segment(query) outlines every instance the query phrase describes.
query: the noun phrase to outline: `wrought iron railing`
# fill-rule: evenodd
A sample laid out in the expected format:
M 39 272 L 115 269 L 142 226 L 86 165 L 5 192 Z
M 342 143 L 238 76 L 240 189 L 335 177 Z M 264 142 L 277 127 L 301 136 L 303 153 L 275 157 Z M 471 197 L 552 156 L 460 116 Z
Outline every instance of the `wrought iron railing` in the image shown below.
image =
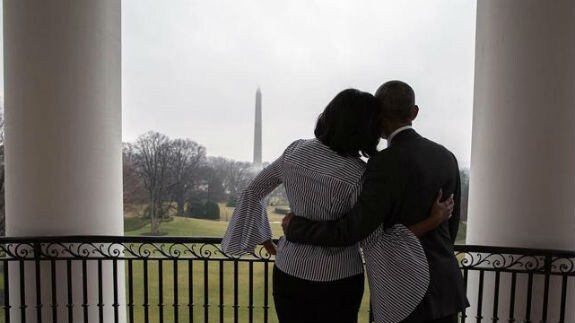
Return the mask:
M 575 251 L 566 251 L 461 245 L 455 248 L 466 283 L 471 306 L 469 310 L 462 313 L 462 323 L 469 319 L 478 323 L 484 321 L 531 322 L 575 322 Z
M 277 322 L 271 294 L 271 278 L 273 259 L 261 248 L 256 253 L 236 258 L 228 256 L 220 250 L 220 238 L 71 236 L 66 237 L 14 238 L 0 238 L 0 300 L 0 322 L 250 322 Z M 575 322 L 572 311 L 575 306 L 575 252 L 476 246 L 456 246 L 456 254 L 468 286 L 468 293 L 472 307 L 462 314 L 462 322 L 473 320 L 479 323 L 484 320 L 499 321 Z M 361 322 L 369 322 L 368 306 L 364 305 L 360 318 Z

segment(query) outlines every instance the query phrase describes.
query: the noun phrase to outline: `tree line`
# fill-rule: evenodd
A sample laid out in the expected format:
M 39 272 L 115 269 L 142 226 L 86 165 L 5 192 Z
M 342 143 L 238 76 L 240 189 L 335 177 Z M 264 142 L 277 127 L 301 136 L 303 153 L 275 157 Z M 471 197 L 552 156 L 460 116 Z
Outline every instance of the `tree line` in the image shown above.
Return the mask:
M 207 204 L 217 208 L 217 203 L 225 203 L 229 206 L 235 206 L 236 199 L 243 189 L 257 173 L 250 163 L 237 161 L 228 158 L 207 156 L 205 147 L 190 139 L 172 139 L 165 135 L 153 130 L 140 135 L 134 142 L 123 143 L 123 187 L 124 209 L 134 205 L 146 207 L 143 216 L 150 220 L 152 234 L 158 234 L 161 221 L 173 214 L 180 216 L 201 216 Z M 0 113 L 0 235 L 4 235 L 5 208 L 4 163 L 4 120 Z M 469 177 L 469 169 L 461 169 L 462 189 L 462 220 L 466 220 Z M 282 187 L 271 194 L 287 203 L 285 191 Z
M 175 215 L 180 216 L 193 215 L 194 212 L 202 212 L 193 207 L 201 201 L 214 207 L 211 203 L 226 202 L 228 206 L 235 206 L 235 200 L 242 190 L 257 173 L 250 163 L 236 161 L 220 157 L 207 157 L 205 147 L 189 139 L 171 139 L 165 135 L 154 131 L 150 131 L 137 138 L 134 143 L 124 143 L 123 150 L 123 167 L 124 201 L 125 206 L 133 204 L 148 205 L 144 216 L 149 217 L 151 224 L 151 234 L 159 234 L 159 227 L 162 220 L 168 217 L 168 213 L 175 210 Z M 467 219 L 469 173 L 467 168 L 460 171 L 462 188 L 461 216 L 463 221 Z M 287 203 L 286 191 L 282 187 L 271 194 Z
M 230 206 L 235 206 L 236 197 L 255 174 L 250 163 L 237 161 L 220 157 L 207 157 L 205 147 L 198 143 L 189 139 L 172 139 L 160 132 L 150 131 L 137 138 L 133 143 L 123 143 L 123 173 L 124 205 L 146 205 L 145 214 L 151 221 L 151 234 L 159 234 L 159 227 L 162 220 L 168 217 L 169 212 L 178 216 L 185 216 L 195 211 L 193 205 L 214 203 L 225 202 Z

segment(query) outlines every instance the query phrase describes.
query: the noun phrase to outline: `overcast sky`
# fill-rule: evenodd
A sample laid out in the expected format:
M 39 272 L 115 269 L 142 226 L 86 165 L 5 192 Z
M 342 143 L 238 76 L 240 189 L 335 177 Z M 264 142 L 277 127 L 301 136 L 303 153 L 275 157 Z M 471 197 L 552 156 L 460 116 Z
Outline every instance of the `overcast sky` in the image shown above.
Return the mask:
M 402 1 L 364 0 L 299 0 L 281 1 L 259 0 L 123 0 L 123 136 L 125 141 L 132 141 L 147 130 L 156 130 L 172 137 L 189 138 L 205 146 L 209 154 L 250 161 L 253 154 L 254 99 L 257 87 L 261 87 L 263 99 L 263 159 L 269 161 L 278 157 L 289 143 L 296 139 L 312 137 L 316 117 L 339 91 L 352 87 L 373 93 L 382 82 L 392 79 L 402 79 L 414 87 L 421 111 L 415 126 L 421 134 L 445 145 L 457 155 L 462 165 L 469 165 L 470 156 L 476 2 L 471 0 Z
M 123 141 L 132 141 L 147 130 L 155 130 L 174 138 L 189 138 L 205 146 L 209 155 L 229 157 L 238 160 L 251 161 L 253 153 L 253 135 L 255 92 L 261 86 L 263 99 L 263 159 L 270 162 L 280 155 L 288 144 L 297 138 L 312 138 L 316 117 L 339 91 L 352 87 L 373 93 L 382 82 L 392 79 L 404 80 L 414 87 L 420 110 L 415 126 L 421 134 L 443 144 L 454 152 L 463 166 L 468 166 L 470 157 L 476 1 L 472 0 L 298 0 L 122 0 L 123 87 Z

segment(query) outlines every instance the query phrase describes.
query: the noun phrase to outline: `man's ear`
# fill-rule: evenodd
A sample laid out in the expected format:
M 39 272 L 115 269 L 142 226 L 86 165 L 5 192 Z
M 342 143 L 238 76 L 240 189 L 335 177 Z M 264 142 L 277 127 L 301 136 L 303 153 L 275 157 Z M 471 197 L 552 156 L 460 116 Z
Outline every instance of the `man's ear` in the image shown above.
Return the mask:
M 416 105 L 415 105 L 411 108 L 410 113 L 410 117 L 411 121 L 415 120 L 417 117 L 419 111 L 419 107 Z

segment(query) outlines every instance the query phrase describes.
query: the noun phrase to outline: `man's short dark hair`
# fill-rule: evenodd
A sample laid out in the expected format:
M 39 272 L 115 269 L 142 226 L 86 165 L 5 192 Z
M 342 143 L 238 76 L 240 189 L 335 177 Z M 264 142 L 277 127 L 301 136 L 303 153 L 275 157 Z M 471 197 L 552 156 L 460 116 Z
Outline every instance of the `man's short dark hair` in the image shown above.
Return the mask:
M 378 88 L 375 95 L 382 103 L 382 109 L 383 117 L 391 121 L 408 121 L 411 109 L 415 104 L 415 94 L 413 89 L 406 83 L 398 80 L 394 80 L 385 83 Z
M 319 116 L 316 124 L 315 133 L 316 138 L 336 152 L 340 155 L 346 157 L 358 157 L 362 156 L 367 157 L 374 155 L 377 151 L 377 147 L 381 133 L 380 124 L 380 117 L 381 111 L 380 104 L 376 98 L 371 94 L 354 89 L 347 89 L 336 95 Z

